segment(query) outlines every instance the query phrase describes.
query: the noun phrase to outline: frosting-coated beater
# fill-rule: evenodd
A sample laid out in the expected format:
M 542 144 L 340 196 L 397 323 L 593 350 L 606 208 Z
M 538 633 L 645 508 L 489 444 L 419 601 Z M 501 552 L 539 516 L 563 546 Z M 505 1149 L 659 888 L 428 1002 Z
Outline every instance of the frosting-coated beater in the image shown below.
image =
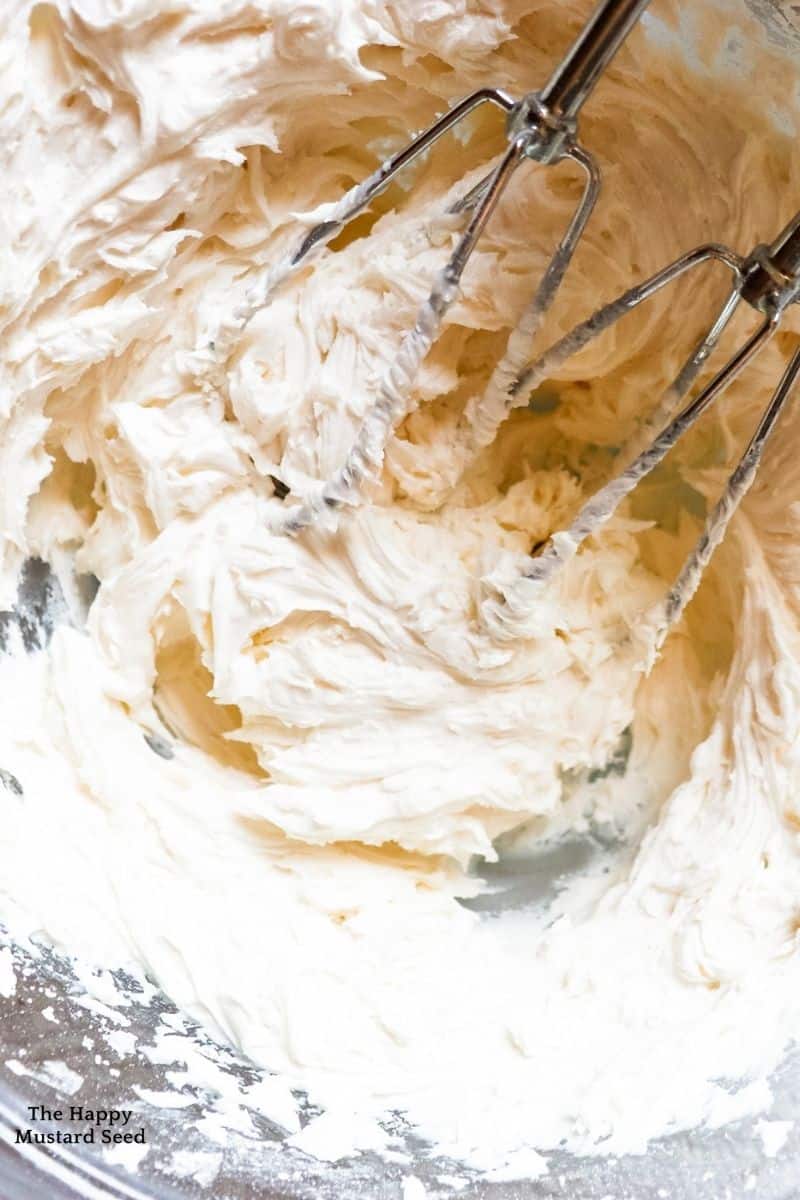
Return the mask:
M 532 339 L 557 292 L 600 192 L 600 173 L 593 156 L 577 141 L 577 122 L 580 111 L 615 53 L 648 5 L 649 0 L 603 0 L 545 86 L 516 102 L 500 88 L 482 88 L 465 97 L 334 205 L 326 219 L 313 227 L 281 262 L 261 274 L 211 347 L 215 370 L 222 368 L 237 336 L 295 270 L 304 265 L 363 210 L 399 172 L 482 105 L 493 105 L 507 113 L 508 146 L 497 166 L 451 210 L 471 214 L 445 267 L 437 274 L 430 294 L 419 310 L 413 328 L 405 335 L 340 470 L 311 496 L 288 508 L 277 528 L 286 533 L 298 533 L 326 513 L 357 502 L 362 486 L 379 471 L 387 442 L 400 421 L 408 414 L 410 396 L 419 367 L 439 334 L 445 314 L 457 296 L 462 275 L 480 237 L 517 168 L 527 159 L 546 166 L 570 160 L 586 174 L 583 195 L 526 311 L 510 335 L 504 355 L 493 374 L 478 411 L 498 404 L 526 363 Z
M 504 417 L 515 407 L 525 404 L 532 391 L 575 353 L 669 283 L 710 260 L 722 263 L 732 272 L 733 286 L 708 332 L 696 346 L 645 425 L 623 471 L 599 490 L 580 510 L 566 530 L 553 534 L 537 556 L 532 556 L 518 578 L 497 597 L 484 599 L 496 621 L 513 636 L 516 626 L 530 612 L 536 589 L 547 584 L 578 550 L 582 543 L 600 530 L 639 482 L 648 475 L 758 354 L 777 331 L 788 306 L 800 302 L 800 212 L 769 245 L 760 243 L 745 258 L 726 246 L 713 243 L 702 245 L 683 255 L 640 284 L 598 310 L 522 371 L 505 395 L 505 405 L 484 414 L 483 442 L 488 445 Z M 709 515 L 701 535 L 665 599 L 654 614 L 657 625 L 656 646 L 660 645 L 691 599 L 714 552 L 723 539 L 732 516 L 754 480 L 768 440 L 800 374 L 800 344 L 795 349 L 746 448 Z M 694 398 L 675 413 L 742 301 L 764 316 L 761 322 Z
M 717 242 L 698 246 L 601 308 L 531 362 L 528 350 L 559 288 L 600 193 L 600 173 L 596 160 L 577 140 L 577 118 L 606 67 L 648 5 L 649 0 L 602 0 L 546 86 L 515 102 L 503 89 L 483 88 L 469 94 L 332 206 L 327 218 L 309 230 L 291 254 L 259 276 L 212 347 L 216 368 L 223 366 L 237 336 L 291 275 L 315 256 L 384 189 L 396 175 L 482 105 L 492 105 L 505 111 L 508 145 L 497 167 L 450 210 L 469 214 L 467 224 L 392 361 L 339 472 L 298 503 L 289 505 L 277 522 L 277 531 L 295 535 L 327 514 L 358 503 L 364 484 L 378 473 L 393 429 L 409 414 L 416 373 L 438 335 L 473 250 L 519 165 L 526 159 L 545 166 L 570 161 L 582 169 L 586 179 L 580 202 L 482 395 L 468 402 L 455 435 L 463 464 L 492 443 L 502 421 L 573 355 L 657 292 L 699 266 L 716 261 L 730 269 L 734 282 L 710 329 L 693 350 L 627 454 L 627 466 L 581 508 L 567 529 L 554 533 L 507 584 L 491 583 L 480 604 L 481 615 L 498 634 L 521 635 L 538 593 L 576 553 L 586 539 L 599 532 L 638 483 L 653 470 L 775 334 L 787 307 L 800 300 L 800 212 L 770 245 L 757 245 L 747 257 Z M 738 505 L 753 482 L 768 439 L 800 373 L 800 347 L 793 354 L 748 445 L 655 618 L 659 646 L 689 602 Z M 742 301 L 760 313 L 764 320 L 691 401 L 680 406 Z

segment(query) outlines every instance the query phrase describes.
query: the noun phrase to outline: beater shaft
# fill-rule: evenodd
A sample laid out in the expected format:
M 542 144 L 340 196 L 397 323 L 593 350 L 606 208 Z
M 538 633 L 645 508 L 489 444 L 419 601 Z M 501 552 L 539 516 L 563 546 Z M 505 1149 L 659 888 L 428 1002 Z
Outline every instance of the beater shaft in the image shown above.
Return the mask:
M 649 0 L 618 0 L 598 7 L 569 51 L 539 94 L 541 102 L 547 109 L 565 119 L 575 119 L 606 68 L 648 5 Z

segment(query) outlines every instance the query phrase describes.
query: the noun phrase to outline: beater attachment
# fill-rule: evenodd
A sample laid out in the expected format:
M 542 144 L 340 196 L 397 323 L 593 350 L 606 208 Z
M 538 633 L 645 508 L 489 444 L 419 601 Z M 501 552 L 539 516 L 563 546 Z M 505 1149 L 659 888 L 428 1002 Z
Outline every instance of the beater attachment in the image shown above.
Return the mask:
M 770 245 L 760 244 L 745 258 L 724 246 L 713 244 L 698 247 L 602 308 L 560 340 L 520 373 L 504 397 L 504 404 L 482 414 L 481 442 L 488 445 L 502 420 L 514 408 L 525 404 L 532 391 L 575 353 L 669 283 L 709 260 L 723 263 L 733 275 L 733 286 L 712 326 L 690 355 L 636 441 L 640 444 L 652 440 L 632 456 L 624 470 L 603 487 L 583 506 L 567 529 L 552 535 L 537 556 L 530 558 L 517 579 L 496 596 L 484 598 L 481 615 L 512 637 L 517 635 L 536 600 L 536 595 L 575 554 L 583 542 L 601 529 L 639 482 L 650 473 L 775 335 L 789 306 L 800 301 L 800 212 Z M 729 478 L 719 501 L 707 517 L 704 529 L 657 614 L 657 649 L 690 601 L 713 554 L 724 537 L 731 518 L 755 478 L 766 444 L 800 374 L 800 346 L 795 350 L 741 458 Z M 764 316 L 760 324 L 694 398 L 673 416 L 742 301 Z
M 531 342 L 560 285 L 598 197 L 601 177 L 594 158 L 577 142 L 577 118 L 582 107 L 621 44 L 647 6 L 650 0 L 603 0 L 546 86 L 516 102 L 501 89 L 483 88 L 467 96 L 332 206 L 325 220 L 311 228 L 290 255 L 258 277 L 224 328 L 219 330 L 206 357 L 205 380 L 215 387 L 224 387 L 224 367 L 236 340 L 253 316 L 273 298 L 278 288 L 296 271 L 307 264 L 384 189 L 395 176 L 482 105 L 492 105 L 506 113 L 508 145 L 497 167 L 450 210 L 469 214 L 468 222 L 444 268 L 437 275 L 430 294 L 419 310 L 413 328 L 405 335 L 339 472 L 299 505 L 289 505 L 276 530 L 295 535 L 324 515 L 357 502 L 364 484 L 379 473 L 387 443 L 397 425 L 410 411 L 412 387 L 421 364 L 439 334 L 445 314 L 457 296 L 462 275 L 480 237 L 519 165 L 526 159 L 547 166 L 569 160 L 586 175 L 582 197 L 527 310 L 509 338 L 506 351 L 489 384 L 488 399 L 496 404 L 526 362 Z

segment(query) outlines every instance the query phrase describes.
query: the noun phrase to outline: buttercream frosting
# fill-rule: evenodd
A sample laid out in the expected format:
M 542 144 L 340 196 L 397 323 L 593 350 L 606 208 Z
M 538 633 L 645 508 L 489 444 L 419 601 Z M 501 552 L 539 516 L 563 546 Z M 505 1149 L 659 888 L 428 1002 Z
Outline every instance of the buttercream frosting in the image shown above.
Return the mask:
M 447 208 L 483 175 L 503 143 L 499 118 L 486 114 L 450 140 L 244 322 L 248 295 L 325 209 L 456 97 L 488 82 L 520 95 L 548 74 L 587 6 L 515 0 L 405 3 L 170 0 L 17 0 L 0 36 L 3 260 L 0 407 L 0 599 L 12 606 L 23 561 L 32 554 L 100 581 L 85 629 L 60 625 L 46 650 L 1 659 L 0 765 L 20 783 L 5 796 L 0 842 L 1 902 L 63 948 L 107 965 L 136 960 L 191 1014 L 346 1120 L 351 1150 L 374 1145 L 374 1121 L 399 1110 L 443 1151 L 492 1169 L 535 1147 L 628 1152 L 669 1129 L 724 1120 L 765 1099 L 764 1087 L 727 1096 L 720 1079 L 762 1078 L 797 1031 L 798 746 L 800 699 L 795 423 L 793 411 L 686 616 L 652 671 L 652 632 L 641 617 L 664 594 L 778 377 L 798 327 L 796 316 L 691 438 L 547 589 L 534 589 L 512 629 L 497 603 L 532 548 L 561 528 L 602 481 L 725 294 L 713 268 L 652 303 L 554 374 L 482 449 L 459 434 L 577 201 L 582 181 L 568 168 L 524 168 L 484 236 L 364 502 L 344 521 L 285 536 L 285 514 L 340 468 L 390 359 L 461 227 Z M 745 250 L 780 227 L 800 199 L 800 167 L 788 129 L 786 64 L 742 7 L 711 0 L 698 12 L 659 2 L 598 88 L 581 128 L 603 164 L 604 191 L 546 330 L 553 339 L 623 288 L 709 236 Z M 584 826 L 589 816 L 629 831 L 630 851 L 565 891 L 549 912 L 485 918 L 459 902 L 482 888 L 470 864 L 496 857 L 496 840 L 525 824 L 529 839 Z M 723 21 L 740 33 L 721 46 L 710 35 Z

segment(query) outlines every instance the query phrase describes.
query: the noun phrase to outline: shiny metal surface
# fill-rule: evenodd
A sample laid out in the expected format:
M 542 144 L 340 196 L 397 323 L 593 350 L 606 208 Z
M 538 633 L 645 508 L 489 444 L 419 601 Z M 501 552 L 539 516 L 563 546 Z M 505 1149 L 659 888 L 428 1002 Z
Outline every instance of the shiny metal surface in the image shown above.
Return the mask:
M 540 99 L 547 109 L 563 118 L 575 118 L 612 59 L 649 4 L 649 0 L 602 0 L 580 35 L 539 94 Z

